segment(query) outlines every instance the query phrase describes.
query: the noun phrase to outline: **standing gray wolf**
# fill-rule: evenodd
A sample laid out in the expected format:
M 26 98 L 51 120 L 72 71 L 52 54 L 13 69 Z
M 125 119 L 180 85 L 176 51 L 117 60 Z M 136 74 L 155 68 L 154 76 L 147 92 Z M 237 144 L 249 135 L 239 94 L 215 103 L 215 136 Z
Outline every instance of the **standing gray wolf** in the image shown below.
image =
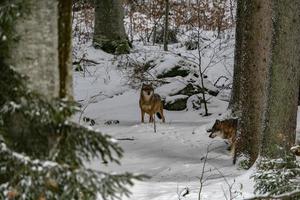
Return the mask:
M 151 84 L 143 84 L 141 90 L 139 104 L 141 111 L 141 122 L 144 123 L 144 116 L 146 112 L 150 117 L 149 120 L 149 122 L 154 122 L 154 114 L 156 114 L 160 120 L 161 118 L 163 122 L 165 122 L 165 118 L 163 112 L 163 104 L 159 95 L 154 93 L 154 89 Z
M 228 139 L 229 147 L 228 149 L 232 151 L 230 152 L 234 155 L 235 152 L 236 136 L 238 121 L 238 119 L 225 119 L 227 120 L 219 121 L 221 120 L 216 120 L 212 128 L 206 132 L 210 132 L 212 133 L 208 136 L 211 138 L 216 138 L 214 137 L 218 136 L 224 139 Z

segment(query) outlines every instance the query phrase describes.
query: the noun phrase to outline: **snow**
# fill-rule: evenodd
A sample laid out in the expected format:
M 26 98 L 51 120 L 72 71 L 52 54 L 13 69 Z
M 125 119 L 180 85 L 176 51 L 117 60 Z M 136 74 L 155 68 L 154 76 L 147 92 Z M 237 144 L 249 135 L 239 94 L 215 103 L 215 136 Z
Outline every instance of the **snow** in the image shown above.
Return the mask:
M 254 182 L 250 177 L 255 173 L 255 164 L 250 170 L 243 170 L 232 164 L 232 157 L 227 149 L 227 145 L 222 138 L 210 139 L 206 130 L 212 127 L 216 119 L 225 119 L 231 111 L 227 110 L 230 95 L 230 89 L 222 89 L 217 97 L 206 95 L 209 99 L 208 109 L 211 116 L 203 117 L 203 108 L 196 110 L 192 109 L 191 100 L 196 97 L 190 97 L 187 103 L 187 111 L 165 111 L 166 123 L 162 123 L 156 119 L 156 134 L 152 123 L 140 123 L 140 112 L 138 104 L 140 91 L 131 86 L 127 76 L 120 60 L 133 60 L 137 63 L 144 63 L 151 62 L 157 66 L 149 71 L 152 77 L 166 72 L 184 60 L 187 64 L 182 67 L 198 73 L 198 68 L 192 65 L 197 64 L 197 50 L 187 51 L 181 43 L 169 45 L 169 52 L 162 51 L 162 46 L 147 45 L 135 40 L 131 54 L 123 56 L 114 56 L 93 48 L 90 42 L 78 45 L 75 39 L 75 46 L 77 58 L 83 57 L 99 64 L 87 65 L 84 72 L 74 72 L 74 92 L 75 98 L 82 106 L 81 112 L 73 119 L 77 122 L 81 116 L 96 120 L 93 129 L 112 136 L 112 141 L 117 143 L 124 149 L 124 155 L 121 161 L 121 165 L 113 164 L 104 164 L 100 159 L 87 163 L 88 167 L 97 170 L 102 170 L 112 173 L 130 172 L 149 175 L 151 179 L 143 181 L 136 181 L 134 186 L 130 189 L 133 194 L 129 197 L 123 197 L 122 200 L 198 200 L 200 185 L 199 179 L 204 163 L 203 186 L 200 197 L 205 200 L 242 199 L 252 197 Z M 212 42 L 203 40 L 202 61 L 207 77 L 204 81 L 205 87 L 213 90 L 217 89 L 214 85 L 220 76 L 227 77 L 219 80 L 216 86 L 230 86 L 232 79 L 232 75 L 234 40 L 234 31 L 225 32 L 222 39 L 217 38 L 210 32 L 202 33 L 204 38 L 215 38 Z M 191 75 L 185 77 L 178 77 L 167 78 L 168 84 L 158 85 L 155 92 L 168 101 L 172 101 L 181 95 L 171 97 L 186 86 Z M 300 117 L 298 117 L 297 131 L 299 141 L 300 125 Z M 211 43 L 211 48 L 204 48 L 207 43 Z M 178 40 L 187 41 L 186 35 Z M 134 39 L 139 39 L 139 35 L 134 33 Z M 120 123 L 105 123 L 112 120 Z M 205 162 L 205 154 L 209 156 Z M 145 20 L 141 14 L 141 20 Z M 210 150 L 207 154 L 208 145 Z M 220 44 L 221 40 L 226 42 Z
M 229 186 L 232 185 L 231 194 L 239 199 L 251 196 L 253 192 L 253 183 L 250 178 L 252 170 L 245 171 L 232 164 L 232 159 L 226 143 L 221 138 L 211 139 L 206 131 L 214 122 L 216 118 L 221 118 L 226 111 L 228 102 L 212 97 L 208 105 L 209 111 L 212 115 L 205 117 L 201 116 L 203 109 L 197 110 L 189 109 L 185 111 L 165 111 L 166 123 L 156 122 L 157 130 L 155 134 L 153 124 L 140 124 L 140 112 L 138 104 L 139 96 L 139 90 L 135 90 L 128 86 L 128 81 L 121 70 L 117 67 L 114 57 L 99 50 L 95 50 L 88 44 L 85 50 L 86 58 L 99 62 L 94 66 L 87 66 L 89 72 L 83 76 L 83 72 L 75 72 L 74 77 L 75 99 L 82 104 L 82 115 L 94 119 L 96 123 L 94 129 L 112 135 L 114 141 L 119 143 L 124 150 L 124 156 L 121 160 L 121 165 L 113 164 L 103 164 L 99 159 L 86 164 L 94 170 L 100 169 L 112 173 L 128 172 L 146 174 L 150 176 L 149 180 L 136 182 L 131 189 L 132 194 L 129 198 L 125 197 L 121 200 L 175 200 L 182 199 L 197 200 L 200 186 L 199 179 L 207 150 L 207 146 L 210 145 L 204 176 L 204 181 L 201 199 L 225 199 L 229 197 Z M 170 84 L 163 85 L 157 88 L 156 92 L 163 96 L 180 90 L 184 84 L 180 81 L 180 77 L 174 77 Z M 157 73 L 168 69 L 168 66 L 176 65 L 180 59 L 170 54 L 160 54 L 160 64 L 155 69 Z M 137 45 L 136 49 L 141 49 L 148 52 L 149 58 L 155 58 L 157 52 L 153 46 L 150 48 Z M 119 120 L 119 124 L 104 124 L 109 120 Z M 185 190 L 190 191 L 185 196 L 180 194 Z M 77 121 L 80 114 L 75 117 Z
M 163 62 L 160 63 L 152 70 L 155 75 L 161 74 L 169 70 L 170 68 L 171 67 L 176 65 L 181 59 L 179 57 L 175 57 L 171 55 L 166 55 L 163 61 Z

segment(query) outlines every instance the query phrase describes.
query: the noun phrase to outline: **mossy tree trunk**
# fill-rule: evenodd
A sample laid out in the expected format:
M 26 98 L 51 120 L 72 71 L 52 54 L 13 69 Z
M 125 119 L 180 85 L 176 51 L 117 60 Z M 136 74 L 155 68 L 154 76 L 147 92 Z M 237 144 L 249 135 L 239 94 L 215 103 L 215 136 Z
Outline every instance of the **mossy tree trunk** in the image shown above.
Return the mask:
M 267 26 L 272 27 L 272 37 L 273 44 L 272 49 L 269 53 L 271 60 L 270 67 L 268 71 L 269 75 L 268 98 L 265 115 L 263 137 L 261 148 L 261 154 L 263 157 L 274 158 L 284 158 L 290 151 L 291 146 L 295 143 L 297 116 L 297 105 L 299 89 L 299 77 L 300 61 L 299 57 L 300 53 L 300 17 L 299 13 L 300 7 L 300 1 L 296 0 L 288 0 L 284 1 L 278 0 L 267 0 L 272 3 L 272 8 L 273 12 L 270 16 L 274 20 Z
M 238 110 L 239 108 L 240 115 L 238 135 L 236 143 L 236 149 L 234 157 L 234 162 L 237 157 L 241 156 L 246 159 L 244 165 L 246 167 L 250 167 L 255 161 L 259 153 L 260 141 L 260 134 L 262 131 L 263 111 L 266 100 L 266 96 L 267 72 L 270 61 L 270 57 L 272 29 L 268 26 L 272 23 L 271 1 L 252 0 L 254 1 L 241 0 L 239 6 L 239 12 L 243 12 L 242 33 L 238 33 L 238 39 L 242 39 L 237 45 L 241 48 L 238 52 L 236 59 L 236 63 L 238 67 L 238 72 L 240 76 L 238 81 L 239 86 L 235 92 L 237 92 L 235 99 Z
M 59 77 L 60 81 L 59 88 L 59 94 L 60 98 L 63 98 L 72 99 L 72 64 L 72 53 L 71 55 L 72 46 L 72 0 L 59 0 L 58 7 L 59 18 L 58 21 L 58 43 L 59 65 Z
M 94 29 L 93 44 L 96 48 L 100 48 L 105 51 L 109 53 L 120 54 L 129 53 L 129 45 L 128 38 L 125 32 L 124 24 L 123 20 L 124 16 L 122 4 L 122 0 L 95 0 L 95 24 Z

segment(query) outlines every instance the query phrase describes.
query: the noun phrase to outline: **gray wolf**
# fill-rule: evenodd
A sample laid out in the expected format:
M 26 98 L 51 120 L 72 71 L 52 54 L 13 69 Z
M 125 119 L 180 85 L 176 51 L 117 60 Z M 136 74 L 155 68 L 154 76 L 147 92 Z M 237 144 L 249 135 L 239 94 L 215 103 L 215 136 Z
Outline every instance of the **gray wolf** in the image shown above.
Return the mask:
M 150 84 L 143 84 L 141 90 L 139 104 L 141 111 L 141 122 L 144 123 L 144 116 L 146 112 L 150 117 L 149 120 L 149 122 L 154 122 L 154 114 L 156 114 L 159 119 L 162 119 L 162 122 L 165 122 L 165 119 L 163 111 L 163 104 L 161 98 L 158 94 L 154 93 L 154 89 L 152 85 Z
M 216 120 L 212 128 L 206 132 L 210 132 L 212 133 L 208 136 L 211 138 L 220 137 L 224 139 L 227 139 L 229 144 L 229 148 L 227 149 L 231 150 L 232 154 L 236 153 L 235 152 L 236 137 L 237 131 L 238 119 L 227 119 L 220 121 L 221 120 Z

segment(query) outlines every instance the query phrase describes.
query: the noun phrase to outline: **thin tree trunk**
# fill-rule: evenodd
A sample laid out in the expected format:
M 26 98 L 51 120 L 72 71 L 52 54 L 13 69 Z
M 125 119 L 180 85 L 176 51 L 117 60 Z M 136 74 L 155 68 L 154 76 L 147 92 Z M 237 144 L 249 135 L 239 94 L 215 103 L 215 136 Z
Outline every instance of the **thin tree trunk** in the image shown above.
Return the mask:
M 239 1 L 245 9 L 242 18 L 245 24 L 243 26 L 242 36 L 237 35 L 242 38 L 242 45 L 236 61 L 239 67 L 239 72 L 241 75 L 240 85 L 237 91 L 239 92 L 238 97 L 239 101 L 237 105 L 241 112 L 238 135 L 236 143 L 236 149 L 234 159 L 242 155 L 247 161 L 245 164 L 249 167 L 254 163 L 259 153 L 260 141 L 260 134 L 262 131 L 263 112 L 266 102 L 266 97 L 267 71 L 270 61 L 271 38 L 272 30 L 270 27 L 270 23 L 272 23 L 272 17 L 271 2 L 258 0 L 246 1 Z M 240 58 L 242 62 L 238 62 Z
M 298 92 L 299 90 L 298 95 L 298 105 L 300 105 L 300 86 L 299 88 Z M 298 78 L 299 79 L 300 81 L 300 78 Z M 300 67 L 300 66 L 299 65 L 299 67 Z
M 168 51 L 168 36 L 169 20 L 169 0 L 165 0 L 165 16 L 164 31 L 163 43 L 164 45 L 164 51 Z
M 201 28 L 200 7 L 200 0 L 197 0 L 197 8 L 198 6 L 197 13 L 197 20 L 198 24 L 197 37 L 197 42 L 198 60 L 198 67 L 200 76 L 201 86 L 203 88 L 205 88 L 204 83 L 204 75 L 202 69 L 202 54 L 200 46 L 201 38 L 201 33 L 200 33 L 202 26 Z M 205 92 L 205 90 L 202 90 L 202 95 L 204 107 L 204 112 L 205 110 L 204 116 L 209 116 L 208 110 L 206 97 Z
M 71 99 L 72 97 L 72 70 L 71 65 L 72 61 L 71 57 L 72 39 L 72 0 L 59 0 L 58 9 L 59 14 L 58 29 L 59 39 L 58 43 L 59 59 L 59 75 L 60 79 L 59 94 L 60 98 L 66 98 Z
M 299 13 L 300 7 L 300 2 L 297 0 L 288 0 L 284 1 L 276 0 L 267 0 L 273 3 L 272 8 L 273 10 L 272 17 L 275 21 L 271 22 L 272 27 L 273 39 L 268 39 L 273 41 L 272 51 L 270 53 L 272 56 L 269 72 L 268 98 L 265 115 L 264 126 L 261 154 L 262 156 L 270 158 L 284 158 L 289 152 L 295 141 L 296 132 L 297 108 L 299 81 L 299 71 L 300 61 L 299 57 L 300 53 L 300 17 Z

